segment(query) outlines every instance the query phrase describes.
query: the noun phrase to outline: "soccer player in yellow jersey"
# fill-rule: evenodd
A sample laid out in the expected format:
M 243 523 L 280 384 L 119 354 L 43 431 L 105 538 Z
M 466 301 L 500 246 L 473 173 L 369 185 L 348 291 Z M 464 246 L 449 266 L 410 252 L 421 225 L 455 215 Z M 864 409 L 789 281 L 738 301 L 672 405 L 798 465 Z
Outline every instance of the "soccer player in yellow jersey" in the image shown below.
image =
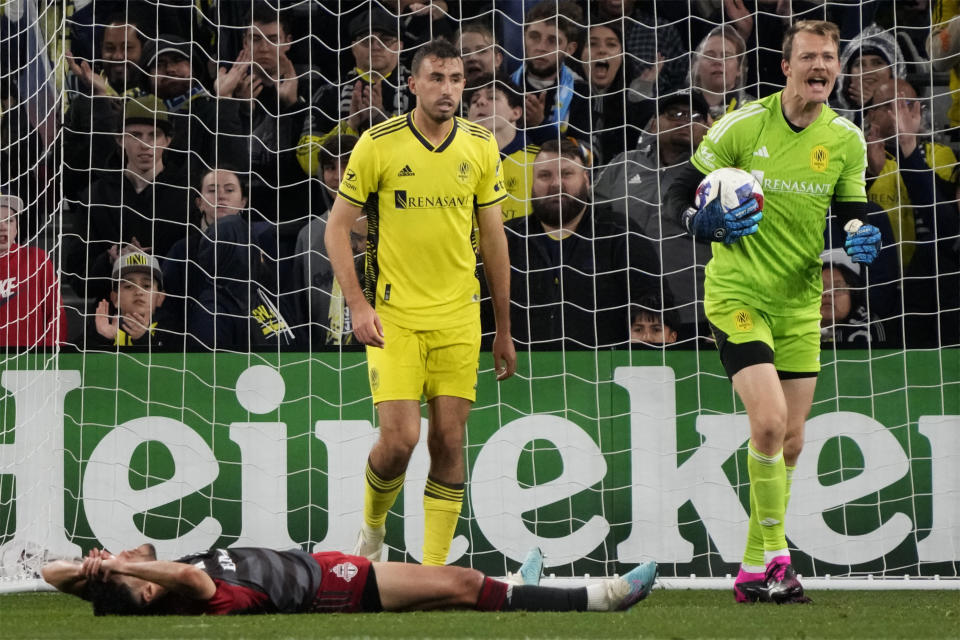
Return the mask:
M 409 88 L 416 97 L 416 109 L 368 129 L 354 148 L 329 219 L 325 237 L 329 256 L 352 316 L 355 339 L 366 345 L 370 386 L 379 417 L 380 435 L 368 457 L 363 524 L 354 553 L 380 561 L 387 513 L 401 489 L 409 459 L 420 437 L 421 396 L 428 402 L 430 468 L 424 495 L 425 530 L 423 564 L 444 565 L 461 510 L 465 477 L 463 442 L 467 416 L 475 395 L 481 329 L 479 317 L 480 286 L 476 276 L 476 257 L 471 240 L 474 214 L 480 227 L 480 250 L 497 320 L 492 352 L 498 381 L 510 377 L 516 369 L 516 356 L 510 332 L 509 305 L 509 263 L 500 204 L 506 196 L 496 140 L 488 130 L 455 116 L 465 85 L 463 63 L 455 46 L 437 39 L 420 48 L 413 60 Z M 364 292 L 354 270 L 348 234 L 350 226 L 370 200 Z

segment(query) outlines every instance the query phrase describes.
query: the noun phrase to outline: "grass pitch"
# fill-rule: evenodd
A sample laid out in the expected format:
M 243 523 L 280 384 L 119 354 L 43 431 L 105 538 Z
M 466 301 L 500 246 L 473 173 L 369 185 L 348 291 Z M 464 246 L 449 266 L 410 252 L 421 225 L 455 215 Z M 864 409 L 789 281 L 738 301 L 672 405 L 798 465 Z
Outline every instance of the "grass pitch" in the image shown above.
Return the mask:
M 657 591 L 627 613 L 484 613 L 469 611 L 390 614 L 330 614 L 267 616 L 133 618 L 93 618 L 89 604 L 71 596 L 49 593 L 0 595 L 0 638 L 148 638 L 154 639 L 218 638 L 240 639 L 333 638 L 794 638 L 960 638 L 960 594 L 956 591 L 812 591 L 813 605 L 778 606 L 770 604 L 736 605 L 727 591 Z

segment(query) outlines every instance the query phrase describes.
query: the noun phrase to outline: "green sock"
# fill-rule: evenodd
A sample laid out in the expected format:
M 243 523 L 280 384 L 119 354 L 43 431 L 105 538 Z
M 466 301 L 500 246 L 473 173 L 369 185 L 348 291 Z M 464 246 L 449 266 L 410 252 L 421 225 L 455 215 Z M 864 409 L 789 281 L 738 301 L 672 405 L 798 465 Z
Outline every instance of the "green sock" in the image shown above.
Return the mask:
M 783 522 L 785 511 L 786 477 L 785 465 L 782 455 L 782 450 L 771 456 L 761 453 L 755 449 L 751 441 L 748 450 L 748 469 L 751 485 L 751 504 L 756 503 L 756 515 L 763 539 L 763 547 L 765 551 L 775 551 L 787 549 Z
M 791 495 L 791 489 L 793 476 L 796 466 L 785 466 L 786 478 L 785 493 L 784 508 L 784 512 L 787 509 Z
M 749 490 L 750 504 L 750 510 L 748 524 L 748 531 L 747 540 L 742 562 L 746 570 L 756 572 L 762 572 L 764 565 L 764 541 L 759 521 L 755 497 L 755 493 L 752 482 Z

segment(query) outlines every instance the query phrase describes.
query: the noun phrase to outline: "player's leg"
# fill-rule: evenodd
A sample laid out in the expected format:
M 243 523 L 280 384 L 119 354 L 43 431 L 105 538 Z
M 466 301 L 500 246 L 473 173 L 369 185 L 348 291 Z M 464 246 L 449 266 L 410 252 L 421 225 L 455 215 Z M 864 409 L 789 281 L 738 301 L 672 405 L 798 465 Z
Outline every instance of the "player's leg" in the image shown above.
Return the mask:
M 774 317 L 772 324 L 777 347 L 775 364 L 777 368 L 787 409 L 786 429 L 783 450 L 784 464 L 784 515 L 789 501 L 793 470 L 803 446 L 804 426 L 812 405 L 820 363 L 819 309 L 812 307 L 806 311 L 787 317 Z M 771 549 L 766 546 L 766 583 L 769 597 L 775 602 L 782 603 L 809 602 L 803 592 L 803 588 L 792 565 L 789 552 L 784 540 L 783 549 Z
M 583 587 L 569 589 L 537 586 L 514 586 L 485 576 L 476 570 L 453 566 L 429 566 L 390 562 L 373 564 L 382 608 L 387 611 L 420 610 L 470 607 L 486 611 L 516 610 L 533 611 L 610 611 L 627 609 L 643 599 L 649 594 L 656 576 L 656 564 L 652 562 L 642 564 L 620 578 L 606 580 Z
M 421 416 L 419 399 L 423 388 L 424 366 L 419 343 L 414 333 L 382 320 L 386 346 L 382 349 L 368 347 L 367 354 L 369 379 L 379 422 L 379 436 L 369 455 L 365 475 L 364 522 L 353 553 L 374 560 L 381 560 L 386 516 L 403 486 L 405 472 L 413 451 L 419 440 Z
M 745 404 L 750 422 L 751 437 L 749 446 L 752 451 L 776 449 L 782 445 L 786 411 L 774 365 L 773 337 L 766 316 L 750 306 L 735 300 L 715 300 L 708 298 L 705 302 L 705 308 L 725 370 Z M 756 477 L 758 473 L 766 478 L 768 469 L 758 468 L 757 462 L 752 455 L 748 455 L 748 474 L 750 479 L 748 533 L 742 563 L 734 585 L 736 602 L 768 601 L 764 557 L 764 534 L 759 515 L 761 510 L 758 498 Z M 768 397 L 773 397 L 773 403 L 767 401 Z
M 754 521 L 754 537 L 757 523 L 763 540 L 763 556 L 756 556 L 756 549 L 752 549 L 748 559 L 745 553 L 745 563 L 753 567 L 762 566 L 772 557 L 781 555 L 787 548 L 784 527 L 786 471 L 783 456 L 783 445 L 786 432 L 787 408 L 780 381 L 773 363 L 763 363 L 746 367 L 733 376 L 733 385 L 744 404 L 750 423 L 750 440 L 748 446 L 747 464 L 750 481 L 751 516 Z M 761 565 L 755 564 L 759 560 Z
M 472 402 L 463 398 L 448 396 L 438 396 L 429 400 L 429 429 L 427 441 L 430 458 L 430 466 L 423 499 L 424 515 L 424 537 L 422 562 L 426 565 L 446 565 L 450 545 L 461 513 L 464 493 L 465 469 L 463 446 L 466 421 Z
M 428 446 L 430 457 L 430 468 L 424 494 L 424 524 L 423 565 L 444 565 L 446 561 L 462 507 L 465 477 L 465 465 L 463 447 L 467 419 L 475 394 L 480 337 L 479 317 L 475 323 L 453 329 L 424 332 L 423 337 L 427 351 L 425 393 L 428 400 L 429 419 Z
M 782 379 L 781 382 L 787 405 L 787 424 L 783 450 L 787 476 L 787 481 L 785 493 L 785 503 L 789 503 L 792 476 L 804 443 L 805 424 L 810 412 L 816 387 L 816 376 L 811 376 L 805 377 Z

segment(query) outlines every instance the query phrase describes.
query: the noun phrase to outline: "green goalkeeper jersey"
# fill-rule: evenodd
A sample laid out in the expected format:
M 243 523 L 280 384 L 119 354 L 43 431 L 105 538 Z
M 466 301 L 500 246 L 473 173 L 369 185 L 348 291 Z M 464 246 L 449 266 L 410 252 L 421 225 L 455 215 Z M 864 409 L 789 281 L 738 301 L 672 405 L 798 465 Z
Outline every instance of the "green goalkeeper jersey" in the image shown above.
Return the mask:
M 759 180 L 764 192 L 763 216 L 758 232 L 729 245 L 713 243 L 713 256 L 706 268 L 706 297 L 710 299 L 739 299 L 751 302 L 759 308 L 779 312 L 819 305 L 822 287 L 820 254 L 823 250 L 826 216 L 831 200 L 865 202 L 866 145 L 860 129 L 825 105 L 815 121 L 799 132 L 792 129 L 784 117 L 779 93 L 751 103 L 717 121 L 708 132 L 692 158 L 692 163 L 705 174 L 722 167 L 736 167 L 750 172 Z

